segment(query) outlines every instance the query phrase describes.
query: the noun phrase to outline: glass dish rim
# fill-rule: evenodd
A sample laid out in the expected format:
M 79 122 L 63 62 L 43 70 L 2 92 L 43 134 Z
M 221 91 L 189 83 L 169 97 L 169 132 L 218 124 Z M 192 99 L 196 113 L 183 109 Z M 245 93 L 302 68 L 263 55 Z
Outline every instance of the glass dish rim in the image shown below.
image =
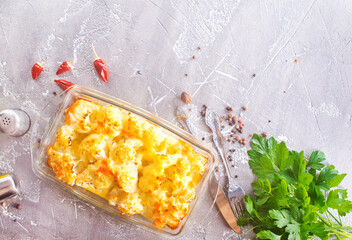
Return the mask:
M 100 208 L 101 209 L 112 214 L 125 222 L 136 225 L 141 226 L 146 230 L 155 234 L 167 234 L 164 236 L 174 237 L 179 236 L 182 232 L 186 223 L 190 216 L 200 196 L 204 194 L 205 187 L 213 170 L 214 165 L 217 160 L 215 152 L 213 148 L 182 129 L 166 120 L 130 103 L 113 96 L 107 94 L 90 88 L 77 85 L 74 85 L 56 96 L 42 109 L 41 114 L 53 100 L 63 97 L 63 99 L 60 99 L 59 106 L 50 118 L 49 128 L 45 130 L 42 136 L 41 136 L 44 141 L 40 143 L 40 147 L 36 149 L 37 140 L 36 131 L 32 130 L 31 141 L 31 152 L 32 170 L 38 177 L 47 179 L 55 183 L 58 187 L 62 188 L 89 203 Z M 46 156 L 45 151 L 50 135 L 53 131 L 56 133 L 55 127 L 63 116 L 65 105 L 75 95 L 84 95 L 97 101 L 99 101 L 116 106 L 139 116 L 173 134 L 189 143 L 193 148 L 200 149 L 207 154 L 208 164 L 207 170 L 203 175 L 197 187 L 196 196 L 194 200 L 190 203 L 190 208 L 187 214 L 181 222 L 179 227 L 174 230 L 167 227 L 160 229 L 153 226 L 124 215 L 115 211 L 93 199 L 78 190 L 74 189 L 70 186 L 54 177 L 47 175 L 37 162 L 44 161 L 42 158 Z M 40 115 L 34 124 L 37 129 L 39 126 Z M 166 231 L 165 229 L 168 229 L 172 231 Z

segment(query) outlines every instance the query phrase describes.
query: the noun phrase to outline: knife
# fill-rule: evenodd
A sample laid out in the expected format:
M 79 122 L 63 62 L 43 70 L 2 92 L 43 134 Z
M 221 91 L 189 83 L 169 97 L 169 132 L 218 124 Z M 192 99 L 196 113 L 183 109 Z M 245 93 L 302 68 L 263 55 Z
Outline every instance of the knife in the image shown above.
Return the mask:
M 228 224 L 236 233 L 241 234 L 242 232 L 241 228 L 237 225 L 237 221 L 236 217 L 233 212 L 230 204 L 222 188 L 218 184 L 218 182 L 215 176 L 215 172 L 214 172 L 210 181 L 210 187 L 213 198 L 216 198 L 216 203 L 221 213 Z M 194 133 L 193 127 L 190 123 L 188 119 L 188 113 L 182 109 L 183 108 L 178 107 L 176 112 L 177 116 L 183 127 L 189 131 L 192 135 L 196 135 Z
M 215 171 L 212 175 L 212 176 L 210 184 L 211 192 L 213 197 L 216 198 L 216 203 L 221 213 L 228 224 L 236 233 L 241 234 L 242 232 L 241 228 L 238 226 L 237 222 L 236 217 L 233 212 L 229 202 L 221 186 L 218 186 L 218 182 L 215 176 L 216 175 Z

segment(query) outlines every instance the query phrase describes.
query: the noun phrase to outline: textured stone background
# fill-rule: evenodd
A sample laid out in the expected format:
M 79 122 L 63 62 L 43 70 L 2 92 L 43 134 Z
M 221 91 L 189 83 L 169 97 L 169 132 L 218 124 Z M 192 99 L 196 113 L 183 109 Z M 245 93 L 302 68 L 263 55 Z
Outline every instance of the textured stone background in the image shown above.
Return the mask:
M 74 69 L 59 77 L 113 95 L 150 111 L 176 124 L 175 107 L 182 104 L 179 98 L 180 92 L 187 90 L 193 94 L 193 108 L 207 104 L 223 114 L 227 104 L 238 108 L 244 104 L 249 107 L 242 118 L 246 125 L 245 134 L 266 131 L 271 135 L 286 142 L 290 148 L 309 152 L 319 149 L 325 152 L 329 162 L 334 164 L 339 171 L 349 173 L 343 184 L 352 193 L 352 173 L 350 165 L 352 152 L 352 93 L 351 89 L 352 59 L 352 2 L 348 0 L 275 0 L 263 1 L 217 0 L 123 1 L 101 0 L 19 1 L 1 0 L 0 8 L 0 108 L 19 107 L 27 111 L 34 119 L 54 93 L 62 91 L 53 82 L 57 68 L 62 61 L 75 59 Z M 11 207 L 0 207 L 0 234 L 2 239 L 157 239 L 159 238 L 89 206 L 74 197 L 36 177 L 31 170 L 29 133 L 20 139 L 0 135 L 0 169 L 4 172 L 13 172 L 20 182 L 21 195 L 13 203 L 20 202 L 23 206 L 22 211 Z M 181 239 L 241 239 L 247 236 L 238 236 L 229 229 L 215 207 L 205 220 L 202 215 L 210 206 L 210 201 L 206 196 L 200 202 Z M 252 178 L 245 156 L 246 148 L 239 148 L 235 161 L 237 168 L 233 168 L 248 193 Z M 104 84 L 96 74 L 92 64 L 94 57 L 90 47 L 92 41 L 98 53 L 107 63 L 110 71 L 110 81 Z M 45 70 L 36 81 L 31 80 L 30 69 L 36 61 L 45 61 Z M 204 130 L 202 119 L 194 113 L 191 118 L 194 125 Z M 207 137 L 207 133 L 199 129 L 199 136 Z M 351 216 L 344 220 L 350 226 L 352 221 Z

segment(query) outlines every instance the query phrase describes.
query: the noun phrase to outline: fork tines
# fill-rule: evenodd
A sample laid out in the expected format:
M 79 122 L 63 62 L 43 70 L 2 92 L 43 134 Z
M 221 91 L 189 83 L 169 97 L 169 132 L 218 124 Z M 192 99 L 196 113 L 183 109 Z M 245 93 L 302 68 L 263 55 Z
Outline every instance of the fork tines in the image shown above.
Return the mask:
M 244 216 L 245 209 L 244 200 L 244 196 L 240 197 L 237 197 L 233 198 L 234 203 L 236 212 L 238 218 Z

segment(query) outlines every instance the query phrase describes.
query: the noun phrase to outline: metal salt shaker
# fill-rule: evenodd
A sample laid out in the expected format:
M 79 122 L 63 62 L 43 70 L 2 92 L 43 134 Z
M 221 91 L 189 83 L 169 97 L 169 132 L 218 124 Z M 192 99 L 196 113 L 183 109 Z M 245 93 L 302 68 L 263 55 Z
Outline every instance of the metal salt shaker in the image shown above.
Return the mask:
M 18 137 L 23 135 L 29 130 L 31 123 L 30 118 L 27 113 L 22 110 L 18 109 L 6 109 L 0 112 L 0 132 L 1 132 L 8 135 Z

